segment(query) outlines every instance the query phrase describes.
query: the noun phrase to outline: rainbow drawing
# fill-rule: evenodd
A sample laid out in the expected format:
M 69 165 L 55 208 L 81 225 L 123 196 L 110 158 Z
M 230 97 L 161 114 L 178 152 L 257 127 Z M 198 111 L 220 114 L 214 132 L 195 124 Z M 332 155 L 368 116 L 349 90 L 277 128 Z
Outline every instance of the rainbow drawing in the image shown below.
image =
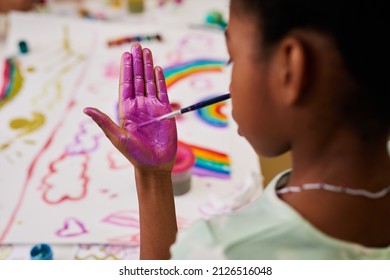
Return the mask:
M 187 77 L 198 73 L 209 72 L 221 72 L 226 64 L 226 61 L 222 60 L 202 59 L 197 59 L 178 64 L 168 67 L 164 68 L 164 74 L 166 79 L 166 83 L 168 88 L 175 84 L 177 82 Z
M 193 168 L 193 174 L 197 176 L 204 177 L 211 177 L 223 179 L 229 179 L 231 172 L 231 162 L 229 157 L 227 154 L 216 151 L 211 150 L 206 148 L 185 143 L 181 142 L 183 144 L 189 146 L 192 150 L 195 156 L 195 164 Z
M 220 103 L 213 104 L 202 108 L 196 111 L 201 120 L 212 126 L 221 128 L 229 126 L 228 125 L 228 117 L 222 112 L 222 108 L 226 105 L 226 102 L 218 102 Z
M 18 63 L 16 58 L 9 58 L 5 60 L 4 64 L 3 79 L 3 83 L 0 89 L 0 108 L 4 106 L 14 98 L 16 97 L 22 87 L 23 83 L 23 77 Z

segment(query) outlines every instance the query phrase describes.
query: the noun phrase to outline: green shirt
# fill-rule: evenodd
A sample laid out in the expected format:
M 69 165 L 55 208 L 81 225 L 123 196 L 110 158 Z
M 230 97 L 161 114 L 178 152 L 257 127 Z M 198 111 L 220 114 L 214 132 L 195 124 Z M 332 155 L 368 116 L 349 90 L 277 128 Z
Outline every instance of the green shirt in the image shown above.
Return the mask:
M 390 259 L 390 246 L 383 248 L 370 248 L 357 244 L 340 240 L 329 236 L 319 231 L 290 206 L 277 196 L 275 190 L 280 186 L 285 184 L 291 172 L 287 171 L 278 175 L 257 199 L 249 205 L 231 214 L 212 218 L 208 220 L 198 220 L 189 228 L 180 232 L 175 243 L 171 248 L 172 259 L 300 259 L 319 259 L 323 260 L 330 259 Z

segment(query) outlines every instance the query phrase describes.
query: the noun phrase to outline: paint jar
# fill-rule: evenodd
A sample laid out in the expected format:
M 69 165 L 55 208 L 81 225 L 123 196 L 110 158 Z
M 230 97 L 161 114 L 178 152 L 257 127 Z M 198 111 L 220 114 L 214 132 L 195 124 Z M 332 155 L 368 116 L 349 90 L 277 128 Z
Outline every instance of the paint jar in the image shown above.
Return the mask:
M 180 143 L 179 142 L 176 159 L 172 173 L 173 192 L 175 196 L 181 195 L 186 193 L 190 190 L 191 186 L 192 169 L 194 165 L 195 161 L 195 157 L 193 152 L 191 148 L 184 144 Z
M 33 260 L 52 260 L 53 258 L 53 253 L 51 248 L 50 245 L 46 244 L 38 244 L 33 247 L 30 252 L 30 259 Z
M 19 50 L 20 54 L 26 54 L 30 51 L 29 50 L 27 42 L 22 40 L 23 41 L 19 41 L 18 46 L 19 46 Z
M 131 13 L 140 13 L 144 11 L 144 0 L 128 0 L 128 11 Z
M 222 13 L 218 11 L 211 11 L 206 15 L 205 20 L 206 24 L 218 25 L 220 27 L 224 29 L 225 27 L 226 29 L 227 24 L 224 20 Z

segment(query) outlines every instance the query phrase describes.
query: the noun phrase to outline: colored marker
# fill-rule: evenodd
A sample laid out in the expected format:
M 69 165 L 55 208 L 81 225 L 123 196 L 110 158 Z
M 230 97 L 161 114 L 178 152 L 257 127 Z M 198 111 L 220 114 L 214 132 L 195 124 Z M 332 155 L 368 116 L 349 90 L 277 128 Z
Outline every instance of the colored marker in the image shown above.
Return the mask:
M 108 41 L 107 44 L 110 47 L 117 46 L 130 43 L 145 41 L 151 41 L 156 40 L 160 42 L 162 41 L 162 36 L 159 34 L 155 34 L 153 35 L 134 36 L 132 37 L 125 37 L 114 39 Z
M 172 112 L 153 119 L 143 123 L 139 124 L 138 127 L 140 127 L 156 122 L 166 119 L 172 118 L 182 114 L 196 110 L 219 102 L 224 101 L 230 98 L 230 93 L 228 93 L 216 97 L 199 102 L 189 106 Z

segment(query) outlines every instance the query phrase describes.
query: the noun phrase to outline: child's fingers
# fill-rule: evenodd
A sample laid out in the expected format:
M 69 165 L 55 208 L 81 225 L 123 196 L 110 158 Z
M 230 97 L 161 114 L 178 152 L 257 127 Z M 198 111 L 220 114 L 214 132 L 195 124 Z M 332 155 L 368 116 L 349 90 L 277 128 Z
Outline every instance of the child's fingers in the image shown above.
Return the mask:
M 159 68 L 158 65 L 155 69 L 155 76 L 157 87 L 158 97 L 161 102 L 165 104 L 169 104 L 169 101 L 167 93 L 167 89 L 165 79 L 163 72 L 163 71 L 160 66 Z
M 94 121 L 102 130 L 110 141 L 111 141 L 113 145 L 119 149 L 119 143 L 122 132 L 121 128 L 116 125 L 108 116 L 99 110 L 94 108 L 84 108 L 84 113 L 91 117 Z
M 121 64 L 120 78 L 119 91 L 119 98 L 120 102 L 123 101 L 134 98 L 135 97 L 134 93 L 133 72 L 133 59 L 132 54 L 128 53 L 130 52 L 126 52 L 122 55 Z
M 154 70 L 152 54 L 150 50 L 148 49 L 143 49 L 143 57 L 145 77 L 145 83 L 146 95 L 150 97 L 156 97 L 156 85 L 154 75 Z
M 121 126 L 125 125 L 123 123 L 125 116 L 126 111 L 125 104 L 128 104 L 125 101 L 135 98 L 134 88 L 133 75 L 133 57 L 129 52 L 125 52 L 122 56 L 121 61 L 120 75 L 119 82 L 119 103 L 118 110 Z
M 133 58 L 133 62 L 134 82 L 135 96 L 145 96 L 144 87 L 144 71 L 143 66 L 142 49 L 141 45 L 136 43 L 137 44 L 134 44 L 131 51 L 132 53 Z

